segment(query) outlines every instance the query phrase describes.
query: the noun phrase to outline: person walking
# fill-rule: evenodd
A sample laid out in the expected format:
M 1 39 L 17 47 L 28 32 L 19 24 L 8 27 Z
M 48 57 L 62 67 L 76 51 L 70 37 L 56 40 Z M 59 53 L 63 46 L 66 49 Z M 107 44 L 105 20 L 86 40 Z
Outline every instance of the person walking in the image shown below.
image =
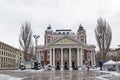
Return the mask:
M 89 72 L 89 65 L 85 66 L 87 67 L 87 71 Z

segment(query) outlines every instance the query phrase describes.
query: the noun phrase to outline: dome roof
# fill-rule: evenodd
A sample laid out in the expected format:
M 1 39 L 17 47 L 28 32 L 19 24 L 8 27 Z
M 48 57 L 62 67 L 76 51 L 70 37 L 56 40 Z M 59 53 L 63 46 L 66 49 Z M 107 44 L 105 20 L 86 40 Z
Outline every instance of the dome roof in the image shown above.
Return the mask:
M 77 31 L 77 34 L 84 33 L 86 32 L 82 25 L 80 23 L 79 28 Z
M 48 25 L 47 29 L 52 29 L 50 23 L 49 26 Z
M 50 23 L 49 25 L 45 31 L 48 32 L 52 32 L 52 29 Z
M 79 27 L 78 32 L 83 31 L 85 31 L 82 25 L 80 23 Z

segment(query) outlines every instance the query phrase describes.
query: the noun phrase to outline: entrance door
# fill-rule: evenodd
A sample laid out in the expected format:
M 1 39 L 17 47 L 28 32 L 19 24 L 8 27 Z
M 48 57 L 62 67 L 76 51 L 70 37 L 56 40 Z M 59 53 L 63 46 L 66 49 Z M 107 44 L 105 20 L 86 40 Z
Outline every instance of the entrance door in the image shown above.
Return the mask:
M 74 70 L 78 70 L 77 66 L 74 60 L 72 63 L 72 69 Z
M 76 63 L 72 62 L 72 67 L 73 71 L 75 68 L 75 64 Z
M 69 69 L 67 65 L 68 65 L 66 61 L 64 64 L 64 70 L 68 70 Z
M 60 65 L 58 61 L 57 63 L 56 70 L 60 70 Z

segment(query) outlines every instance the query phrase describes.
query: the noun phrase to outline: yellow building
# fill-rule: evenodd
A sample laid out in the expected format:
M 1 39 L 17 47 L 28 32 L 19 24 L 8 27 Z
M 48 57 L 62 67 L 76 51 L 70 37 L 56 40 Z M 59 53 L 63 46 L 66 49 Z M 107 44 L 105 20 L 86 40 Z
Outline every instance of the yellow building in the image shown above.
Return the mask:
M 24 56 L 23 52 L 20 51 L 20 50 L 9 45 L 0 41 L 0 69 L 18 69 L 19 67 L 20 61 L 21 63 L 24 59 L 23 60 Z

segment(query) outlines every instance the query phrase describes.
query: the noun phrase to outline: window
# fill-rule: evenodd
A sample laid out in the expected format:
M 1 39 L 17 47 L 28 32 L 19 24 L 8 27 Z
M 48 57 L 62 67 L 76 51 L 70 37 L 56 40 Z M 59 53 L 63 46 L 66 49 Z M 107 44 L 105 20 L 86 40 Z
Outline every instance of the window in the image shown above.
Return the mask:
M 49 50 L 47 54 L 47 59 L 50 59 L 50 55 Z
M 81 39 L 81 42 L 84 42 L 84 39 Z
M 91 57 L 90 53 L 87 54 L 87 59 L 90 59 Z
M 50 55 L 47 55 L 47 59 L 50 59 Z
M 69 34 L 69 32 L 66 33 Z
M 3 56 L 3 52 L 2 50 L 2 54 Z
M 43 59 L 43 55 L 42 54 L 41 59 Z
M 62 33 L 65 34 L 65 32 Z
M 50 43 L 50 38 L 48 38 L 47 42 Z
M 3 50 L 3 45 L 2 48 Z
M 58 33 L 61 34 L 61 32 Z

